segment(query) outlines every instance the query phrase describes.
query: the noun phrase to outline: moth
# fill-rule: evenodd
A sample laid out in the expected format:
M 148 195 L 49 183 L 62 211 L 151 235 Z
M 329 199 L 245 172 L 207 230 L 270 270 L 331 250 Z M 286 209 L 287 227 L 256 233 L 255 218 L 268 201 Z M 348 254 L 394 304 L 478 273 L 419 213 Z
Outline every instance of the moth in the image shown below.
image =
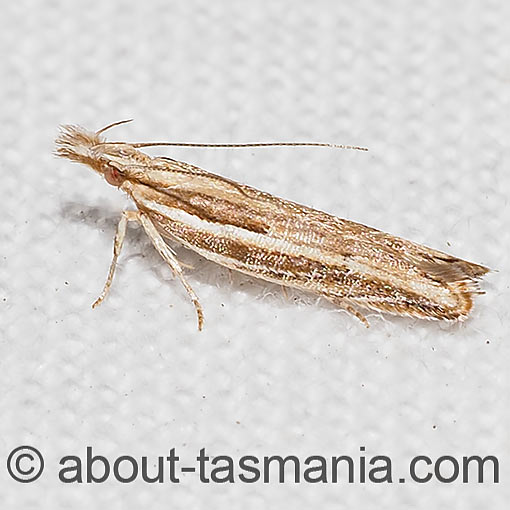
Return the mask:
M 481 293 L 478 283 L 488 268 L 345 219 L 292 202 L 204 170 L 188 163 L 165 157 L 153 157 L 141 151 L 143 147 L 162 145 L 210 147 L 248 147 L 278 145 L 304 145 L 335 146 L 331 144 L 309 143 L 243 144 L 196 144 L 161 142 L 133 143 L 108 141 L 102 136 L 106 130 L 129 121 L 120 121 L 93 133 L 77 125 L 63 125 L 56 140 L 56 155 L 87 165 L 103 176 L 108 183 L 119 188 L 131 198 L 137 209 L 123 211 L 116 231 L 112 259 L 104 289 L 93 305 L 98 306 L 108 294 L 125 237 L 128 222 L 135 222 L 141 225 L 156 249 L 185 288 L 195 307 L 198 319 L 198 329 L 202 329 L 204 317 L 199 299 L 183 274 L 182 266 L 165 239 L 177 241 L 205 258 L 229 268 L 265 280 L 317 294 L 353 314 L 368 327 L 368 322 L 360 308 L 419 318 L 458 321 L 466 319 L 473 305 L 473 297 Z

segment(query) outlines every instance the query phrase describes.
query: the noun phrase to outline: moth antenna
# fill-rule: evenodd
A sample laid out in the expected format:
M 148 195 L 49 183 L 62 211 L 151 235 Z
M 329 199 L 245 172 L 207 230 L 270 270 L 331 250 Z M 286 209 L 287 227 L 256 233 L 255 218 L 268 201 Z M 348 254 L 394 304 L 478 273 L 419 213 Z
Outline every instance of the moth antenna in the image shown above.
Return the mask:
M 132 119 L 125 119 L 127 120 L 123 120 L 112 123 L 108 125 L 97 131 L 95 132 L 97 133 L 94 134 L 99 135 L 103 133 L 111 128 L 116 127 L 116 126 L 131 122 L 134 120 Z
M 369 150 L 366 148 L 357 146 L 328 143 L 306 142 L 281 142 L 259 143 L 222 144 L 210 143 L 192 143 L 170 142 L 147 142 L 143 143 L 137 143 L 129 144 L 136 148 L 150 147 L 155 146 L 171 146 L 186 147 L 209 148 L 233 148 L 264 147 L 287 146 L 308 146 L 337 148 L 367 151 Z

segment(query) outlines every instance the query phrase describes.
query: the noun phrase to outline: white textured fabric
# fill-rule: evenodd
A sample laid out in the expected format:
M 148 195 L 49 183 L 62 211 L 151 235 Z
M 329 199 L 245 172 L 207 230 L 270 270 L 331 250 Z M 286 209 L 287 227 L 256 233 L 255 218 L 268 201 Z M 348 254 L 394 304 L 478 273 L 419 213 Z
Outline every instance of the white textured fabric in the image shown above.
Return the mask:
M 18 0 L 3 4 L 0 21 L 1 163 L 0 206 L 0 508 L 275 508 L 502 509 L 508 507 L 510 435 L 509 387 L 510 109 L 510 3 L 503 0 L 341 1 L 290 2 L 176 1 Z M 276 194 L 417 241 L 498 270 L 487 277 L 470 321 L 456 326 L 369 314 L 372 326 L 368 331 L 357 320 L 321 301 L 292 292 L 286 300 L 279 287 L 231 273 L 177 246 L 178 257 L 195 268 L 185 272 L 205 308 L 205 330 L 198 334 L 194 310 L 186 295 L 139 229 L 131 227 L 110 297 L 97 311 L 89 309 L 106 277 L 116 223 L 128 200 L 88 169 L 52 157 L 53 143 L 59 123 L 79 123 L 93 130 L 126 117 L 136 121 L 109 133 L 110 139 L 221 142 L 312 140 L 368 146 L 369 153 L 323 149 L 155 150 Z M 183 476 L 180 484 L 117 483 L 66 485 L 58 481 L 59 459 L 65 455 L 84 455 L 86 445 L 112 460 L 121 455 L 157 457 L 172 448 L 190 462 L 204 446 L 211 455 L 352 455 L 392 455 L 396 483 L 280 484 L 200 484 L 196 473 Z M 410 458 L 420 454 L 432 456 L 497 455 L 501 464 L 500 483 L 400 484 Z M 40 448 L 46 462 L 43 476 L 31 485 L 12 481 L 4 465 L 11 449 L 24 444 Z

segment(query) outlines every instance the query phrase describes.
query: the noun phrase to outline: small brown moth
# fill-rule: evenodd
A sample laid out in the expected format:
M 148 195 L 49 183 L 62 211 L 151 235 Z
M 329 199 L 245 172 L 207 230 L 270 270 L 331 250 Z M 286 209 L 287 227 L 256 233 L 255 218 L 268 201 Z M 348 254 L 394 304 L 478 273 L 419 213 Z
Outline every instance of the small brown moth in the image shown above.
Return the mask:
M 227 267 L 269 281 L 311 292 L 324 297 L 356 316 L 368 327 L 368 321 L 356 307 L 427 319 L 460 320 L 466 319 L 473 305 L 473 296 L 481 293 L 477 281 L 488 272 L 487 268 L 365 226 L 269 194 L 206 171 L 190 164 L 165 157 L 152 157 L 140 151 L 142 147 L 161 145 L 211 147 L 250 147 L 280 145 L 309 145 L 364 149 L 357 147 L 311 143 L 209 144 L 108 142 L 101 136 L 108 128 L 130 121 L 120 121 L 93 133 L 74 125 L 63 125 L 56 141 L 58 155 L 87 165 L 104 177 L 107 182 L 127 193 L 136 206 L 137 211 L 123 210 L 114 241 L 113 257 L 104 289 L 92 307 L 101 304 L 110 289 L 129 220 L 142 226 L 156 249 L 182 283 L 196 308 L 199 330 L 203 324 L 203 312 L 197 296 L 185 278 L 180 263 L 163 238 L 176 240 L 206 258 Z

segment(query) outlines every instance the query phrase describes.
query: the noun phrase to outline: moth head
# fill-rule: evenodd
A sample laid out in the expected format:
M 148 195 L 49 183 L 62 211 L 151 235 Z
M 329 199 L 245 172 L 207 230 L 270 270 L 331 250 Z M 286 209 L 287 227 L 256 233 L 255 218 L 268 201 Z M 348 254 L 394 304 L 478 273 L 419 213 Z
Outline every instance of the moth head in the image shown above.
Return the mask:
M 103 175 L 107 182 L 115 186 L 120 186 L 126 178 L 123 173 L 121 161 L 125 162 L 127 157 L 129 159 L 131 147 L 127 144 L 117 143 L 107 143 L 100 134 L 102 130 L 97 132 L 91 132 L 77 125 L 62 125 L 56 141 L 56 155 L 62 157 L 87 165 L 97 172 Z

